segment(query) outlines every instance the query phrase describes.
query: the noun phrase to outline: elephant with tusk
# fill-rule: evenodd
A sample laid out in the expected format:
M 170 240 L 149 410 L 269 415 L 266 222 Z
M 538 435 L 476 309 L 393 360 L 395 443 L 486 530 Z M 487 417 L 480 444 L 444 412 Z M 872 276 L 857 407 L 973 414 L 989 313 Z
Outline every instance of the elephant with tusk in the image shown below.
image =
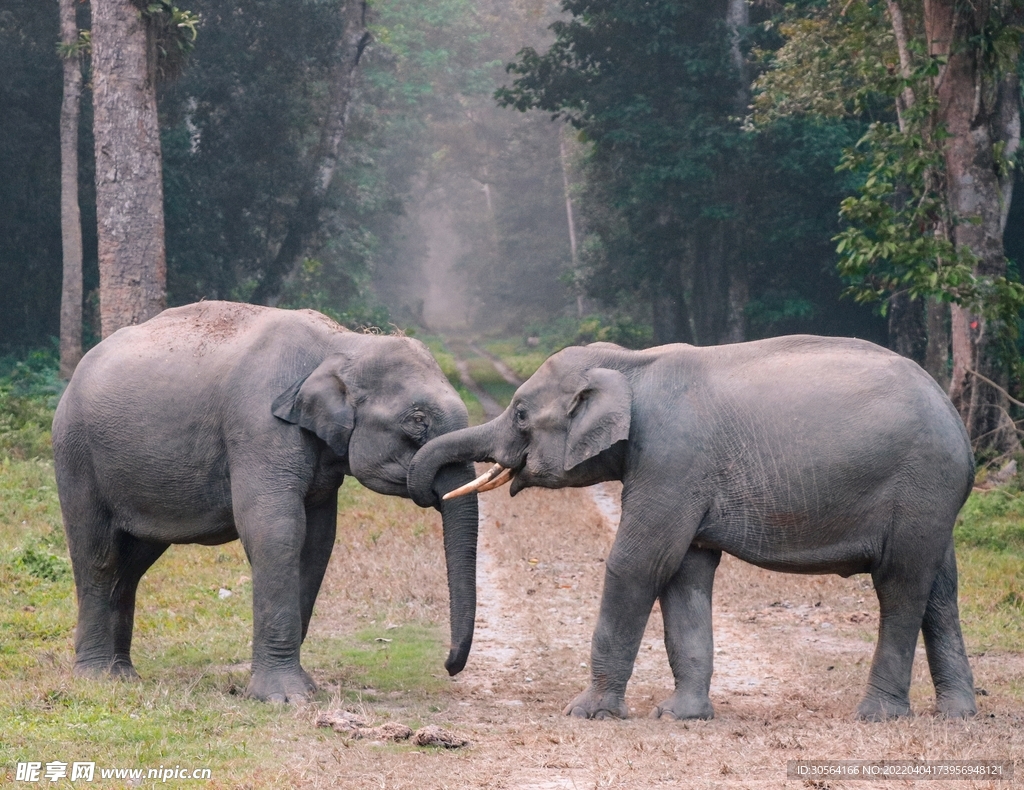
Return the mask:
M 795 573 L 871 574 L 880 604 L 880 627 L 867 690 L 856 712 L 860 719 L 879 720 L 908 714 L 911 668 L 918 635 L 922 632 L 940 713 L 963 718 L 976 712 L 973 680 L 959 624 L 953 525 L 974 481 L 974 463 L 968 436 L 952 404 L 928 374 L 911 361 L 867 342 L 852 339 L 794 336 L 716 347 L 667 346 L 634 352 L 606 343 L 566 349 L 550 357 L 516 393 L 505 412 L 490 422 L 432 439 L 416 454 L 409 471 L 409 488 L 415 501 L 429 503 L 433 476 L 446 465 L 470 461 L 498 462 L 488 472 L 447 495 L 453 498 L 511 483 L 511 495 L 528 486 L 556 488 L 622 480 L 621 523 L 607 563 L 600 613 L 592 643 L 590 686 L 566 707 L 566 714 L 585 717 L 627 716 L 624 694 L 653 603 L 660 600 L 675 690 L 652 714 L 667 719 L 712 718 L 709 690 L 713 666 L 711 608 L 713 579 L 723 551 L 764 568 Z

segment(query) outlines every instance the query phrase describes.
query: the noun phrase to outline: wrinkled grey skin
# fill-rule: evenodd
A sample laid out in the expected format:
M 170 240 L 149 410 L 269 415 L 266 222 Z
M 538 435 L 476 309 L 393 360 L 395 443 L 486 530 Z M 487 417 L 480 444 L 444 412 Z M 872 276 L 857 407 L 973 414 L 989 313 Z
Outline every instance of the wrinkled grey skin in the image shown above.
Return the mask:
M 973 483 L 973 458 L 965 429 L 944 393 L 918 365 L 880 347 L 858 340 L 797 336 L 710 348 L 673 345 L 633 353 L 609 344 L 567 349 L 554 355 L 517 391 L 507 411 L 489 423 L 433 439 L 415 456 L 409 478 L 413 498 L 429 498 L 430 479 L 442 465 L 465 460 L 493 460 L 516 471 L 511 494 L 528 486 L 559 488 L 616 479 L 623 482 L 621 523 L 608 560 L 599 618 L 593 638 L 591 686 L 570 703 L 565 713 L 585 717 L 627 716 L 624 693 L 653 602 L 660 599 L 675 690 L 651 715 L 673 719 L 713 717 L 708 691 L 712 672 L 711 598 L 714 575 L 723 551 L 767 569 L 800 573 L 871 574 L 880 604 L 880 628 L 867 690 L 856 715 L 873 721 L 908 714 L 911 667 L 918 633 L 922 631 L 940 712 L 962 718 L 976 712 L 972 677 L 959 625 L 952 525 Z
M 172 543 L 220 544 L 240 538 L 252 568 L 254 635 L 249 697 L 278 702 L 302 700 L 316 687 L 300 664 L 300 650 L 335 539 L 338 488 L 347 473 L 378 493 L 407 497 L 406 476 L 411 457 L 429 438 L 468 425 L 466 408 L 422 343 L 411 338 L 352 334 L 321 314 L 309 310 L 291 311 L 222 302 L 204 302 L 165 311 L 146 323 L 118 331 L 84 356 L 57 408 L 52 429 L 56 476 L 78 596 L 75 673 L 137 677 L 130 656 L 136 588 L 142 575 Z M 452 675 L 463 668 L 471 644 L 475 612 L 476 500 L 439 504 L 439 495 L 472 478 L 470 464 L 443 467 L 420 500 L 442 511 L 451 600 L 452 651 L 446 664 Z

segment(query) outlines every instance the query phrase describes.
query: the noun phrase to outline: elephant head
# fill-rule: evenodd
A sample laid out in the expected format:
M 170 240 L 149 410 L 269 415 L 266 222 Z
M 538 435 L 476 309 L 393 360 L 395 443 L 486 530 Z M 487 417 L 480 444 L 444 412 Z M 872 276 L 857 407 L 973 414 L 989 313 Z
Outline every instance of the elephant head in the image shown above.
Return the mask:
M 469 425 L 466 407 L 424 345 L 410 338 L 343 334 L 338 345 L 310 374 L 297 380 L 274 400 L 272 414 L 285 422 L 295 424 L 318 436 L 342 462 L 346 471 L 374 492 L 408 498 L 407 473 L 415 453 L 431 439 Z M 445 668 L 453 675 L 463 669 L 471 646 L 475 617 L 475 582 L 478 511 L 476 497 L 455 501 L 442 501 L 443 495 L 473 479 L 472 466 L 465 461 L 439 465 L 416 499 L 419 505 L 436 507 L 442 513 L 450 602 L 452 642 Z
M 497 462 L 487 473 L 448 495 L 449 499 L 477 491 L 485 491 L 511 481 L 511 495 L 528 486 L 555 488 L 586 485 L 617 477 L 631 424 L 632 388 L 626 376 L 618 370 L 602 365 L 602 354 L 620 350 L 609 344 L 597 344 L 584 348 L 568 348 L 551 357 L 517 391 L 505 412 L 485 425 L 456 431 L 430 441 L 416 454 L 409 472 L 409 489 L 415 501 L 423 503 L 431 499 L 431 480 L 445 465 L 473 460 Z

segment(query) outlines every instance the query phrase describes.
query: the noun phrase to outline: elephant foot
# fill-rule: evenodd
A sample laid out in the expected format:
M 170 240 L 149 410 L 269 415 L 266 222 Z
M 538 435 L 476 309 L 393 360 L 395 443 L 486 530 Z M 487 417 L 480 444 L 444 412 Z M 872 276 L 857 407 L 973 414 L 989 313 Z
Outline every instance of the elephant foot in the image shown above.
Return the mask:
M 714 709 L 710 700 L 706 695 L 684 694 L 676 691 L 672 696 L 653 708 L 649 717 L 653 719 L 678 720 L 696 719 L 709 720 L 714 718 Z
M 254 670 L 244 695 L 245 697 L 273 703 L 290 703 L 294 704 L 305 702 L 317 689 L 316 683 L 300 666 L 291 669 L 267 670 Z
M 976 701 L 973 691 L 954 694 L 941 694 L 937 695 L 936 707 L 939 714 L 945 718 L 956 719 L 967 719 L 976 715 L 977 711 Z
M 628 710 L 622 696 L 617 694 L 597 692 L 592 686 L 579 695 L 563 710 L 563 714 L 576 718 L 599 719 L 617 718 L 628 719 Z
M 134 667 L 130 659 L 126 657 L 117 657 L 111 665 L 109 671 L 111 677 L 121 680 L 135 681 L 140 680 L 140 676 Z
M 108 658 L 98 659 L 76 659 L 72 672 L 74 676 L 91 679 L 112 678 L 118 680 L 135 681 L 141 679 L 129 658 L 118 657 L 113 659 Z
M 880 722 L 911 715 L 909 701 L 905 699 L 882 698 L 869 694 L 860 702 L 855 715 L 855 719 L 863 721 Z

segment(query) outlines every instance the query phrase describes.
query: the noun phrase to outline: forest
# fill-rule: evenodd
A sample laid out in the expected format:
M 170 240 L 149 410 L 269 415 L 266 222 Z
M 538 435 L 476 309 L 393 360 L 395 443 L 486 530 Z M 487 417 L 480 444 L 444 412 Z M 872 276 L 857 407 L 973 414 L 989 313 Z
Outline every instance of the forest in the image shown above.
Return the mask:
M 665 2 L 410 0 L 261 0 L 243 7 L 217 0 L 100 3 L 73 1 L 8 0 L 0 14 L 2 81 L 0 220 L 0 346 L 12 358 L 65 344 L 64 378 L 84 346 L 159 309 L 207 298 L 319 309 L 346 325 L 530 341 L 544 349 L 601 339 L 636 348 L 675 341 L 707 345 L 795 333 L 858 336 L 918 360 L 950 393 L 980 450 L 1000 459 L 1019 450 L 1012 394 L 1020 384 L 1019 316 L 1024 296 L 1017 269 L 1024 250 L 1019 160 L 1021 8 L 1017 2 L 938 3 L 856 0 Z M 148 179 L 146 200 L 133 192 L 134 215 L 114 216 L 127 198 L 110 193 L 114 120 L 126 111 L 102 36 L 121 48 L 125 11 L 141 20 L 137 69 L 156 109 L 131 167 Z M 135 307 L 115 307 L 126 294 L 104 293 L 104 266 L 128 266 L 146 292 Z M 78 227 L 78 264 L 66 236 Z M 148 238 L 132 259 L 128 239 Z M 63 213 L 73 196 L 78 219 Z

